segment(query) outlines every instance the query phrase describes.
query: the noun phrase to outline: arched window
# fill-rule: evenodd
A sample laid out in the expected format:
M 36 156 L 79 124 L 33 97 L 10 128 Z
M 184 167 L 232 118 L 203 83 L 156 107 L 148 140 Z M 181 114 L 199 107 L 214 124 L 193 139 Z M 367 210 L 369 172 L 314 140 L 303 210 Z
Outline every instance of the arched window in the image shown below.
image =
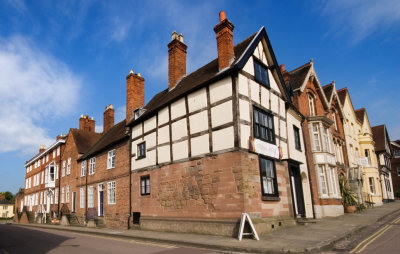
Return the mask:
M 315 116 L 315 103 L 314 99 L 315 100 L 313 95 L 309 93 L 308 95 L 309 107 L 310 116 Z

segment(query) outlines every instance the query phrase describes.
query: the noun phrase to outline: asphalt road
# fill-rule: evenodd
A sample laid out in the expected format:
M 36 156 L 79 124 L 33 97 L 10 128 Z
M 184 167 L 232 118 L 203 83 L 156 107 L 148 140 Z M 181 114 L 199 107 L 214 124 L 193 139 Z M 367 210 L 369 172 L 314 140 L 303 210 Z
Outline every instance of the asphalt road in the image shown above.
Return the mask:
M 0 254 L 15 254 L 38 253 L 70 253 L 77 254 L 82 253 L 86 254 L 93 253 L 98 254 L 107 253 L 161 254 L 184 254 L 188 253 L 192 254 L 216 254 L 217 252 L 201 249 L 172 246 L 167 245 L 142 242 L 131 240 L 126 240 L 87 235 L 62 231 L 45 229 L 35 229 L 23 227 L 15 225 L 0 224 Z

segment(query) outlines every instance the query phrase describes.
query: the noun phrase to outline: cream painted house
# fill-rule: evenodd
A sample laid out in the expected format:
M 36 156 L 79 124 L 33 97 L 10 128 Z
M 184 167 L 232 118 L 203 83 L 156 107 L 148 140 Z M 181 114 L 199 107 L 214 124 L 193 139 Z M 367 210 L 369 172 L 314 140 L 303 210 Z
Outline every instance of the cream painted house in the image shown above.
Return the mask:
M 379 170 L 378 163 L 375 151 L 373 136 L 366 109 L 362 108 L 355 111 L 357 118 L 362 125 L 361 131 L 359 135 L 360 159 L 362 169 L 363 185 L 363 193 L 364 203 L 367 205 L 382 205 L 382 190 L 380 182 Z
M 10 218 L 14 216 L 14 204 L 5 199 L 1 200 L 0 201 L 0 214 L 1 218 Z
M 347 176 L 348 182 L 352 191 L 356 194 L 358 198 L 358 202 L 362 203 L 364 201 L 363 192 L 363 184 L 362 167 L 360 162 L 361 152 L 359 143 L 359 136 L 362 130 L 362 123 L 357 119 L 351 99 L 347 88 L 343 88 L 337 91 L 343 109 L 344 115 L 343 124 L 346 143 L 347 153 L 349 164 L 349 168 Z
M 186 69 L 186 46 L 183 42 L 183 37 L 173 33 L 169 48 L 169 88 L 159 93 L 145 107 L 136 109 L 134 116 L 129 122 L 131 140 L 132 202 L 133 222 L 140 224 L 141 228 L 186 232 L 209 233 L 221 235 L 231 235 L 243 212 L 248 213 L 256 222 L 257 231 L 262 234 L 273 228 L 293 224 L 296 217 L 312 217 L 309 185 L 304 150 L 294 148 L 297 139 L 304 148 L 301 127 L 302 116 L 294 108 L 264 27 L 234 47 L 232 34 L 233 26 L 222 11 L 219 24 L 215 25 L 219 57 L 191 74 L 180 71 Z M 138 74 L 130 73 L 134 78 Z

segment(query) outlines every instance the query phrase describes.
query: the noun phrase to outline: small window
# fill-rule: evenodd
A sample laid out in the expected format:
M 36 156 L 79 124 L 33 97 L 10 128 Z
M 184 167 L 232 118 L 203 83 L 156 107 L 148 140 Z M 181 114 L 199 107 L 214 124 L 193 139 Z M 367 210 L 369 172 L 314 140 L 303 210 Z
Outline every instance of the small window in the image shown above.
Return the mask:
M 293 126 L 294 134 L 295 143 L 295 147 L 297 150 L 301 150 L 300 134 L 299 128 L 295 126 Z
M 374 178 L 373 177 L 369 177 L 369 182 L 371 195 L 372 194 L 376 193 L 375 192 Z
M 94 206 L 94 188 L 93 186 L 89 186 L 88 189 L 88 208 L 93 208 Z
M 108 204 L 116 204 L 116 182 L 114 181 L 107 183 L 107 194 Z
M 259 82 L 265 86 L 269 88 L 270 86 L 268 76 L 268 68 L 256 58 L 252 58 L 254 59 L 254 67 L 255 79 Z
M 85 176 L 86 168 L 86 160 L 84 160 L 83 162 L 82 160 L 81 167 L 81 176 Z
M 278 190 L 276 173 L 274 161 L 261 157 L 259 157 L 259 162 L 260 172 L 261 182 L 262 192 L 263 196 L 274 196 L 278 197 L 279 195 Z
M 314 146 L 314 150 L 319 151 L 321 151 L 320 139 L 319 126 L 317 123 L 314 123 L 313 125 L 312 123 L 313 140 Z
M 80 188 L 80 208 L 85 208 L 85 192 L 84 188 Z
M 144 176 L 142 176 L 141 179 L 141 195 L 150 195 L 150 176 L 148 175 Z
M 62 187 L 61 190 L 61 203 L 64 203 L 64 193 L 65 195 L 64 191 L 64 187 Z
M 91 175 L 95 173 L 95 164 L 96 158 L 94 157 L 92 158 L 90 158 L 89 163 L 89 175 Z
M 314 96 L 312 94 L 308 94 L 309 108 L 310 117 L 311 116 L 315 116 L 315 105 Z
M 145 158 L 146 156 L 146 144 L 147 143 L 143 142 L 137 145 L 137 159 Z
M 275 137 L 273 120 L 273 116 L 257 108 L 253 108 L 253 119 L 254 137 L 260 139 L 269 143 L 275 144 Z
M 64 177 L 65 176 L 66 162 L 67 161 L 63 161 L 62 164 L 62 177 Z
M 394 150 L 394 157 L 396 158 L 400 157 L 400 150 L 399 149 L 395 149 L 397 150 Z
M 71 158 L 68 158 L 67 167 L 67 169 L 66 174 L 69 175 L 70 175 L 71 167 Z
M 115 149 L 112 150 L 108 152 L 107 168 L 108 169 L 114 168 L 115 166 Z
M 70 189 L 68 185 L 66 188 L 66 203 L 69 203 L 70 201 Z
M 328 194 L 327 190 L 326 177 L 325 173 L 325 169 L 323 165 L 318 165 L 319 182 L 320 192 L 321 194 L 326 195 Z

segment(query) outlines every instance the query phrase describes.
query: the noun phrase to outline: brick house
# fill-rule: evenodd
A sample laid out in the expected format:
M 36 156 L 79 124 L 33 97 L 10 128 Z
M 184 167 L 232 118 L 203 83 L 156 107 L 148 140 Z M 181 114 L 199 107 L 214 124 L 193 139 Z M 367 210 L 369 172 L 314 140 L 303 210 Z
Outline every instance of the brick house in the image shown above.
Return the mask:
M 391 142 L 391 143 L 393 154 L 393 156 L 391 160 L 391 169 L 392 167 L 391 174 L 392 178 L 393 190 L 394 193 L 399 192 L 400 188 L 400 140 L 398 140 Z
M 295 209 L 289 173 L 289 164 L 299 166 L 302 162 L 288 154 L 288 139 L 294 145 L 295 141 L 293 123 L 297 125 L 297 141 L 302 137 L 301 126 L 302 116 L 291 105 L 291 100 L 265 29 L 265 27 L 233 47 L 233 25 L 225 16 L 225 12 L 220 12 L 220 21 L 214 28 L 217 40 L 218 58 L 190 74 L 186 74 L 186 46 L 183 42 L 183 36 L 172 33 L 172 41 L 168 44 L 169 62 L 169 87 L 153 97 L 151 101 L 144 106 L 139 102 L 131 118 L 127 116 L 128 124 L 130 128 L 132 189 L 131 196 L 133 218 L 131 222 L 139 224 L 141 228 L 185 232 L 209 233 L 220 235 L 231 235 L 237 233 L 236 226 L 243 212 L 248 213 L 254 220 L 258 233 L 265 233 L 273 228 L 294 223 Z M 297 186 L 309 191 L 308 181 L 302 181 L 298 166 L 295 173 L 290 175 L 297 179 Z M 307 169 L 302 167 L 303 177 L 308 178 Z M 138 75 L 131 73 L 132 77 L 136 79 Z M 311 211 L 309 206 L 306 211 Z
M 309 62 L 289 72 L 291 84 L 293 89 L 293 103 L 305 117 L 302 127 L 306 145 L 305 149 L 307 158 L 312 192 L 311 193 L 313 200 L 314 217 L 318 218 L 328 216 L 337 216 L 343 214 L 344 210 L 342 205 L 339 184 L 339 175 L 343 175 L 347 164 L 344 154 L 346 154 L 342 123 L 343 113 L 333 84 L 322 87 L 315 71 L 313 61 Z
M 60 178 L 59 189 L 57 190 L 59 198 L 58 199 L 60 206 L 60 214 L 75 215 L 79 223 L 83 223 L 85 216 L 84 210 L 80 210 L 81 208 L 77 205 L 78 197 L 76 196 L 80 195 L 80 188 L 85 185 L 86 179 L 81 177 L 81 169 L 78 164 L 77 159 L 84 154 L 88 152 L 91 148 L 100 138 L 101 134 L 95 132 L 95 120 L 86 115 L 82 115 L 79 120 L 79 129 L 71 128 L 68 134 L 68 138 L 66 139 L 64 152 L 61 159 L 60 170 Z
M 57 216 L 59 208 L 57 191 L 59 183 L 59 170 L 61 163 L 61 158 L 65 148 L 65 144 L 66 136 L 61 134 L 60 136 L 57 136 L 57 141 L 48 148 L 41 146 L 38 154 L 25 163 L 26 172 L 24 194 L 24 204 L 27 208 L 26 210 L 34 213 L 35 220 L 42 220 L 43 218 L 38 215 L 48 214 L 52 218 Z
M 378 161 L 379 171 L 379 175 L 383 201 L 384 203 L 389 202 L 394 200 L 394 196 L 392 183 L 391 164 L 391 159 L 393 154 L 391 145 L 390 144 L 390 139 L 385 125 L 381 125 L 372 127 L 372 131 L 375 144 L 375 151 Z
M 103 133 L 100 139 L 83 155 L 78 160 L 78 169 L 80 169 L 80 177 L 83 183 L 79 185 L 79 209 L 77 209 L 77 214 L 81 218 L 87 214 L 87 219 L 93 219 L 98 220 L 103 223 L 108 227 L 117 228 L 127 228 L 130 211 L 129 200 L 130 187 L 129 140 L 126 130 L 126 123 L 125 119 L 114 126 L 114 110 L 112 105 L 108 105 L 104 113 L 104 122 Z

